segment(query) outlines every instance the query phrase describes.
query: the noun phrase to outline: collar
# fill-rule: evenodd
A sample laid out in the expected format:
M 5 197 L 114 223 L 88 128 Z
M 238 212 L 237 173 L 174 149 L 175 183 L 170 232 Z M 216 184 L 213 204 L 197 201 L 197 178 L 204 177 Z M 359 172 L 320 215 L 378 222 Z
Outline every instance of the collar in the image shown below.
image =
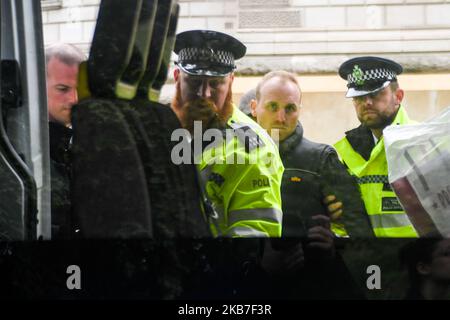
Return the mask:
M 410 123 L 411 121 L 406 112 L 405 108 L 404 108 L 400 105 L 396 116 L 394 119 L 394 120 L 391 125 L 402 125 Z
M 240 110 L 236 107 L 234 103 L 233 104 L 233 111 L 227 122 L 227 123 L 229 127 L 233 121 L 234 122 L 238 121 L 239 113 Z
M 372 133 L 373 138 L 375 146 L 378 142 L 380 140 Z
M 280 142 L 279 146 L 279 150 L 280 154 L 284 154 L 288 153 L 298 145 L 301 141 L 303 137 L 303 128 L 300 122 L 298 122 L 296 127 L 293 133 L 288 137 L 284 140 Z
M 57 161 L 61 162 L 63 161 L 62 156 L 69 147 L 70 143 L 70 139 L 72 138 L 72 129 L 65 126 L 59 123 L 55 122 L 49 122 L 49 130 L 50 150 L 50 154 L 51 158 Z
M 346 132 L 346 137 L 349 142 L 354 150 L 358 153 L 367 161 L 370 159 L 371 152 L 375 145 L 372 133 L 370 129 L 362 125 L 356 128 Z

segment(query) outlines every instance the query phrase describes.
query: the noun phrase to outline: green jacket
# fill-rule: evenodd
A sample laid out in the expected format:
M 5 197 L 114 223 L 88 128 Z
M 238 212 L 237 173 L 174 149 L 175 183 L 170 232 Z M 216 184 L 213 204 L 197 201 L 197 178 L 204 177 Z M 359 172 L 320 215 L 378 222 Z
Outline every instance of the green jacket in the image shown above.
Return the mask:
M 417 237 L 417 233 L 400 204 L 388 181 L 388 169 L 383 136 L 374 146 L 371 130 L 363 126 L 361 126 L 346 133 L 346 137 L 339 141 L 334 145 L 341 159 L 348 169 L 350 173 L 356 177 L 374 232 L 377 237 Z M 400 125 L 407 124 L 412 122 L 408 117 L 404 108 L 400 106 L 397 114 L 392 124 Z
M 223 140 L 218 143 L 208 146 L 203 150 L 198 167 L 205 191 L 217 215 L 217 219 L 210 219 L 210 225 L 214 236 L 239 237 L 281 237 L 281 227 L 282 219 L 280 185 L 284 168 L 279 155 L 277 146 L 263 129 L 234 106 L 234 112 L 228 122 L 227 132 L 223 134 Z

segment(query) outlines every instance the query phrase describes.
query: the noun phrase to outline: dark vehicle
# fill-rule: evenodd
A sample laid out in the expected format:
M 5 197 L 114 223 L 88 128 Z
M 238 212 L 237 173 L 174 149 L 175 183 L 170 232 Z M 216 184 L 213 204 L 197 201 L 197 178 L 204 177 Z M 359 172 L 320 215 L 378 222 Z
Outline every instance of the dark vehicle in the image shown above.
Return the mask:
M 52 298 L 75 299 L 80 298 L 207 299 L 259 298 L 256 284 L 264 286 L 265 274 L 258 265 L 261 254 L 261 239 L 212 239 L 208 224 L 209 215 L 208 204 L 201 201 L 203 197 L 194 164 L 175 165 L 170 157 L 174 142 L 170 139 L 172 131 L 180 127 L 180 123 L 170 108 L 157 102 L 159 94 L 166 79 L 177 26 L 179 6 L 176 0 L 105 0 L 101 2 L 88 60 L 80 65 L 79 90 L 80 102 L 72 108 L 73 139 L 71 146 L 72 167 L 71 194 L 72 235 L 66 240 L 52 240 L 51 181 L 49 135 L 45 79 L 45 64 L 40 1 L 24 0 L 1 1 L 0 206 L 0 298 Z M 366 291 L 367 265 L 378 264 L 385 270 L 394 270 L 396 266 L 391 257 L 403 242 L 367 242 L 360 240 L 342 249 L 359 287 Z M 375 291 L 374 298 L 385 297 L 389 292 L 378 295 Z M 354 259 L 354 252 L 365 253 Z
M 200 194 L 194 165 L 174 165 L 170 160 L 172 145 L 170 133 L 181 126 L 171 109 L 154 101 L 166 79 L 170 57 L 174 43 L 179 7 L 176 1 L 124 1 L 110 0 L 101 2 L 94 36 L 88 60 L 80 67 L 80 103 L 72 108 L 73 141 L 71 148 L 73 178 L 71 184 L 73 234 L 68 241 L 28 241 L 52 239 L 51 226 L 48 118 L 45 90 L 45 70 L 40 1 L 2 1 L 1 63 L 0 180 L 0 236 L 6 248 L 10 277 L 10 287 L 3 287 L 4 293 L 27 297 L 56 296 L 68 291 L 63 279 L 67 263 L 64 258 L 86 265 L 92 270 L 110 269 L 103 277 L 97 275 L 93 281 L 87 280 L 84 292 L 87 297 L 108 295 L 113 296 L 120 291 L 122 296 L 140 295 L 157 298 L 172 297 L 180 294 L 178 279 L 184 274 L 178 259 L 183 259 L 183 267 L 191 270 L 183 253 L 184 247 L 176 244 L 177 239 L 192 239 L 210 237 L 209 231 L 201 209 Z M 107 290 L 103 288 L 110 279 L 112 273 L 118 281 Z M 137 287 L 133 287 L 141 277 L 141 271 L 147 280 Z M 125 267 L 134 266 L 135 272 L 125 275 Z M 199 250 L 197 246 L 187 243 L 186 250 Z

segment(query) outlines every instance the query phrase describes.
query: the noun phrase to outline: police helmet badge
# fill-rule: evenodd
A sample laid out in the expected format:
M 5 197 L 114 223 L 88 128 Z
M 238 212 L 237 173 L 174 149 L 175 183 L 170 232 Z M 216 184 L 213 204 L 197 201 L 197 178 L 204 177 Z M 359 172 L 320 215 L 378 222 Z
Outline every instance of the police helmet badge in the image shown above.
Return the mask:
M 364 74 L 360 67 L 357 65 L 355 65 L 353 69 L 352 75 L 354 78 L 355 83 L 360 86 L 364 85 Z

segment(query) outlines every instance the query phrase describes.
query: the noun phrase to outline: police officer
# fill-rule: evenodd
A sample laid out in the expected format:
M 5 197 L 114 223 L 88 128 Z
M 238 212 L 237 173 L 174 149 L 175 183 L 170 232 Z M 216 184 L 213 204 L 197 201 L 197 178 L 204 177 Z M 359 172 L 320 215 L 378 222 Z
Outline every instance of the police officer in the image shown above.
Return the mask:
M 346 98 L 352 98 L 356 113 L 361 125 L 354 129 L 346 132 L 346 136 L 334 145 L 340 157 L 352 175 L 356 176 L 362 195 L 374 232 L 377 237 L 416 237 L 417 233 L 408 218 L 391 188 L 388 179 L 388 171 L 383 138 L 383 129 L 390 125 L 401 125 L 411 123 L 404 108 L 401 104 L 405 93 L 399 86 L 396 76 L 402 72 L 402 66 L 391 60 L 379 57 L 366 56 L 351 59 L 343 63 L 339 69 L 339 76 L 348 81 Z
M 183 125 L 192 135 L 195 157 L 206 198 L 206 205 L 211 204 L 211 211 L 206 208 L 212 232 L 215 236 L 238 237 L 280 237 L 282 217 L 280 187 L 283 168 L 276 146 L 264 130 L 234 106 L 232 99 L 232 86 L 234 77 L 235 61 L 245 55 L 246 47 L 239 41 L 230 35 L 210 30 L 193 30 L 178 34 L 174 50 L 178 57 L 174 74 L 176 85 L 176 95 L 173 100 L 171 106 Z M 205 143 L 207 130 L 220 130 L 220 136 L 211 144 Z M 195 152 L 195 144 L 202 139 L 202 148 L 200 154 Z

